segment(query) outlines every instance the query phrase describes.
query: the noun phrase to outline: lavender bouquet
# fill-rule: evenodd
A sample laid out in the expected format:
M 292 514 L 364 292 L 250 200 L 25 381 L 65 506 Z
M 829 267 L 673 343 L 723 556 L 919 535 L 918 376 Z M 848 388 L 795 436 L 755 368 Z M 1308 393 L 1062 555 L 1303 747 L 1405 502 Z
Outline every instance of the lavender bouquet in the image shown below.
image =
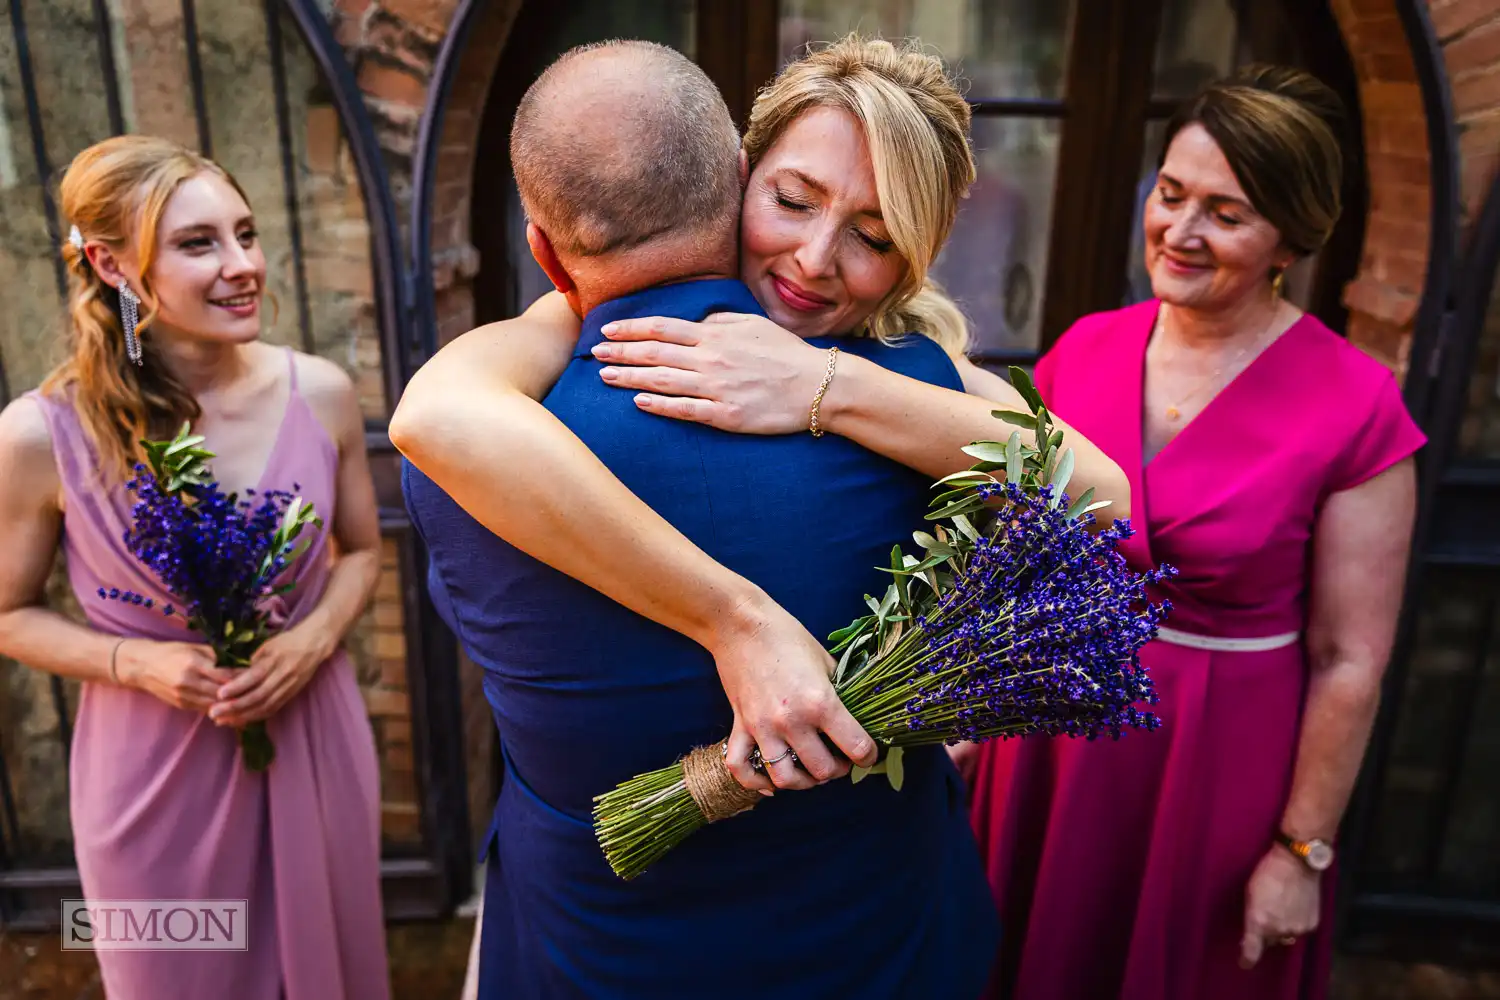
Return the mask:
M 1035 734 L 1119 738 L 1127 729 L 1154 730 L 1160 720 L 1138 706 L 1158 701 L 1137 653 L 1170 610 L 1168 602 L 1151 603 L 1146 588 L 1173 574 L 1169 566 L 1143 574 L 1130 570 L 1116 546 L 1132 532 L 1123 520 L 1095 533 L 1093 489 L 1071 501 L 1065 491 L 1075 464 L 1027 375 L 1012 367 L 1011 378 L 1032 412 L 993 411 L 995 417 L 1033 432 L 1038 448 L 1023 444 L 1019 429 L 1006 442 L 980 441 L 964 449 L 978 464 L 940 480 L 928 520 L 936 523 L 931 532 L 914 532 L 919 556 L 892 549 L 889 571 L 894 579 L 880 600 L 866 594 L 870 613 L 830 636 L 830 652 L 838 658 L 833 684 L 843 704 L 883 750 L 874 769 L 854 768 L 854 782 L 880 771 L 900 790 L 903 748 Z M 672 766 L 638 776 L 594 800 L 595 833 L 614 872 L 626 880 L 636 877 L 697 829 L 754 807 L 762 796 L 739 785 L 723 764 L 724 743 L 695 750 Z
M 132 527 L 125 533 L 125 544 L 181 606 L 163 605 L 162 614 L 179 617 L 215 651 L 220 667 L 248 667 L 252 655 L 275 630 L 268 599 L 291 591 L 295 582 L 277 582 L 310 545 L 313 535 L 303 529 L 323 525 L 313 506 L 290 492 L 246 490 L 247 500 L 221 491 L 206 462 L 216 455 L 199 447 L 205 441 L 185 424 L 171 442 L 142 441 L 149 465 L 137 464 L 126 488 L 135 495 Z M 247 768 L 263 772 L 274 759 L 275 749 L 262 720 L 243 727 L 238 734 Z M 126 590 L 99 588 L 99 597 L 151 608 L 153 600 Z

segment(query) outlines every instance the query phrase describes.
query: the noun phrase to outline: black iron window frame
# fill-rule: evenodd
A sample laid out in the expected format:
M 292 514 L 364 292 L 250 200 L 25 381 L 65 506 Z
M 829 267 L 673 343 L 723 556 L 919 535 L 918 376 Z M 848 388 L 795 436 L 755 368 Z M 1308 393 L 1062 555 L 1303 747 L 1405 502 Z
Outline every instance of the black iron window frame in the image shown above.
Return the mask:
M 1417 310 L 1404 396 L 1430 441 L 1418 455 L 1419 500 L 1405 600 L 1366 764 L 1344 828 L 1343 881 L 1338 917 L 1342 945 L 1353 952 L 1460 965 L 1500 962 L 1500 894 L 1455 894 L 1438 886 L 1439 858 L 1450 826 L 1464 749 L 1477 720 L 1478 691 L 1486 649 L 1493 644 L 1499 610 L 1492 599 L 1479 647 L 1461 682 L 1469 693 L 1466 726 L 1457 726 L 1445 743 L 1442 806 L 1429 817 L 1424 877 L 1394 886 L 1379 869 L 1373 842 L 1380 801 L 1392 773 L 1392 754 L 1417 644 L 1417 622 L 1423 577 L 1433 568 L 1473 567 L 1500 572 L 1500 545 L 1493 530 L 1478 534 L 1462 531 L 1461 524 L 1482 525 L 1500 491 L 1500 463 L 1464 461 L 1457 453 L 1457 439 L 1468 399 L 1468 388 L 1500 266 L 1500 177 L 1491 184 L 1467 246 L 1460 248 L 1460 162 L 1455 111 L 1442 52 L 1424 2 L 1399 0 L 1397 8 L 1411 48 L 1423 99 L 1430 159 L 1431 235 L 1424 291 Z
M 464 768 L 456 652 L 425 591 L 425 556 L 398 494 L 379 496 L 382 535 L 398 547 L 415 776 L 420 805 L 420 848 L 384 856 L 381 871 L 386 917 L 395 920 L 443 917 L 471 894 L 473 873 Z M 401 227 L 383 154 L 352 69 L 317 0 L 264 0 L 277 120 L 302 347 L 311 349 L 310 307 L 300 225 L 283 48 L 282 12 L 290 17 L 330 90 L 361 187 L 369 226 L 374 301 L 382 358 L 382 385 L 390 408 L 426 353 L 413 332 L 424 328 L 415 320 L 423 302 L 401 246 Z M 57 927 L 61 900 L 82 895 L 76 867 L 28 867 L 22 848 L 15 800 L 5 761 L 0 758 L 0 927 L 17 931 Z M 11 23 L 48 237 L 54 247 L 60 246 L 61 222 L 53 194 L 54 165 L 50 162 L 26 28 L 24 0 L 8 0 Z M 183 29 L 200 151 L 211 155 L 212 142 L 197 35 L 195 0 L 182 0 Z M 115 135 L 125 130 L 114 52 L 113 26 L 105 0 L 93 4 L 110 128 Z M 366 421 L 366 438 L 377 483 L 396 483 L 399 459 L 382 421 Z M 61 678 L 51 677 L 52 698 L 65 748 L 71 744 L 70 715 Z M 53 264 L 60 298 L 66 295 L 66 278 L 59 253 Z M 10 399 L 0 359 L 0 406 Z

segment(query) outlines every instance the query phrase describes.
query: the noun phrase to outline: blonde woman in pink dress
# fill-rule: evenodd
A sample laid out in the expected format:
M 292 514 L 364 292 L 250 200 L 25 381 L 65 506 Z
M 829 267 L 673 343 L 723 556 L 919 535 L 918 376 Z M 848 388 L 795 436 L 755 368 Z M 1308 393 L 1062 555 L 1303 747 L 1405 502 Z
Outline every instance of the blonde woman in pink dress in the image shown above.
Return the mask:
M 350 661 L 339 645 L 372 596 L 379 569 L 379 529 L 357 401 L 349 378 L 330 362 L 258 343 L 266 264 L 244 192 L 219 165 L 165 140 L 126 135 L 79 153 L 61 183 L 61 209 L 75 230 L 64 250 L 70 274 L 71 354 L 40 389 L 10 404 L 0 422 L 0 655 L 83 682 L 70 759 L 72 833 L 84 894 L 92 902 L 128 899 L 246 899 L 248 951 L 96 951 L 107 996 L 123 1000 L 382 1000 L 389 995 L 379 876 L 378 770 L 373 739 Z M 211 649 L 161 611 L 97 597 L 99 587 L 133 590 L 166 605 L 171 600 L 124 546 L 132 499 L 123 487 L 141 437 L 169 438 L 186 419 L 205 435 L 224 489 L 295 488 L 320 511 L 327 525 L 298 566 L 295 589 L 284 597 L 284 626 L 241 671 L 219 669 Z M 87 624 L 77 624 L 44 607 L 44 585 L 60 542 Z M 243 763 L 235 729 L 265 719 L 277 754 L 268 771 L 252 773 Z M 121 299 L 139 298 L 140 334 L 126 334 L 119 313 Z
M 1423 444 L 1390 371 L 1279 297 L 1280 276 L 1293 261 L 1318 249 L 1338 218 L 1341 180 L 1337 97 L 1303 73 L 1262 67 L 1211 87 L 1174 117 L 1143 228 L 1156 301 L 1081 319 L 1037 365 L 1037 385 L 1049 406 L 1110 455 L 1130 474 L 1135 528 L 1127 555 L 1140 568 L 1169 562 L 1181 573 L 1164 591 L 1175 607 L 1159 639 L 1142 652 L 1161 697 L 1162 730 L 1116 743 L 1028 740 L 985 745 L 978 752 L 972 816 L 1006 928 L 995 995 L 1032 1000 L 1314 1000 L 1327 988 L 1335 838 L 1368 740 L 1399 609 L 1415 503 L 1412 454 Z

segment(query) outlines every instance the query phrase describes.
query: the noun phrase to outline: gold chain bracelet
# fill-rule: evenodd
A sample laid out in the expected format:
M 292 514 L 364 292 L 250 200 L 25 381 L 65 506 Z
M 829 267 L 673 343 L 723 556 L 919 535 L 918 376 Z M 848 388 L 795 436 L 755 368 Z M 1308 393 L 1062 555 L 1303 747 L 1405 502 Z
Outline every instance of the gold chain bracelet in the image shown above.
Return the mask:
M 820 424 L 819 414 L 821 403 L 834 375 L 839 352 L 839 348 L 835 346 L 828 349 L 828 359 L 824 376 L 815 394 L 810 411 L 809 429 L 814 437 L 822 437 L 824 432 Z

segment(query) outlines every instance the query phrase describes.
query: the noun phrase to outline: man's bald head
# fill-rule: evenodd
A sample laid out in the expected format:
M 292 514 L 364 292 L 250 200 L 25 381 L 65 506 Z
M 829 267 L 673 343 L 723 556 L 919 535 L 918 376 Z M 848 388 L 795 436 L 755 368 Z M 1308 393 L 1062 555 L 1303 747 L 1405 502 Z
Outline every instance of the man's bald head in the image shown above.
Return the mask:
M 515 116 L 511 137 L 512 165 L 524 208 L 560 253 L 596 257 L 665 237 L 718 237 L 733 226 L 739 210 L 738 135 L 719 91 L 698 66 L 671 48 L 642 41 L 613 41 L 574 48 L 556 60 L 526 92 Z

